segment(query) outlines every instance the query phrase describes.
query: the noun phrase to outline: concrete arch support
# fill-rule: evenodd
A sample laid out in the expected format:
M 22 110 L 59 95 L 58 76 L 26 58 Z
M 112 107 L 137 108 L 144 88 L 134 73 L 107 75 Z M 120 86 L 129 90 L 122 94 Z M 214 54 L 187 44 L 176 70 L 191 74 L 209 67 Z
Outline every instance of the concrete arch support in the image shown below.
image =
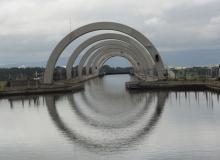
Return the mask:
M 94 31 L 103 30 L 109 30 L 118 31 L 122 33 L 126 34 L 135 39 L 147 50 L 155 63 L 154 67 L 157 69 L 159 78 L 164 78 L 164 74 L 163 70 L 165 69 L 164 64 L 159 54 L 159 53 L 152 43 L 143 34 L 136 30 L 128 26 L 119 23 L 111 22 L 95 22 L 97 23 L 92 23 L 81 27 L 73 31 L 64 37 L 57 45 L 52 52 L 48 60 L 45 71 L 44 76 L 44 83 L 49 84 L 51 84 L 53 80 L 53 74 L 56 63 L 58 59 L 66 47 L 76 39 L 81 36 Z
M 67 74 L 67 79 L 71 79 L 71 75 L 72 67 L 77 58 L 83 50 L 95 43 L 104 40 L 116 40 L 125 42 L 132 46 L 136 49 L 138 49 L 138 53 L 140 52 L 144 57 L 147 63 L 149 64 L 153 63 L 154 65 L 154 62 L 151 56 L 145 48 L 139 43 L 130 37 L 124 35 L 113 33 L 105 33 L 107 34 L 102 34 L 92 37 L 85 41 L 76 48 L 71 55 L 68 61 L 66 66 Z M 89 52 L 87 52 L 83 58 L 90 56 L 88 55 L 87 54 L 92 54 Z
M 127 48 L 122 46 L 117 46 L 118 45 L 114 46 L 109 46 L 103 47 L 96 51 L 97 52 L 92 55 L 94 56 L 91 56 L 88 60 L 87 64 L 84 66 L 86 66 L 86 70 L 87 76 L 89 72 L 89 68 L 93 66 L 92 71 L 94 71 L 94 65 L 96 65 L 96 59 L 97 59 L 108 56 L 108 52 L 115 52 L 120 53 L 123 58 L 124 53 L 125 54 L 129 54 L 132 58 L 136 60 L 136 65 L 140 66 L 139 67 L 139 71 L 138 69 L 139 72 L 143 71 L 146 66 L 146 65 L 143 60 L 142 57 L 138 57 L 137 55 L 133 53 L 131 48 Z
M 144 56 L 141 54 L 139 52 L 135 47 L 129 45 L 129 44 L 119 41 L 113 40 L 111 40 L 107 41 L 101 42 L 95 45 L 88 50 L 83 56 L 80 62 L 78 68 L 78 72 L 80 76 L 82 69 L 87 59 L 89 62 L 89 59 L 93 60 L 97 54 L 104 52 L 103 50 L 102 52 L 100 51 L 106 48 L 112 48 L 116 47 L 121 48 L 122 53 L 126 48 L 126 50 L 130 50 L 130 52 L 129 52 L 131 56 L 136 57 L 137 63 L 140 63 L 142 66 L 142 70 L 146 69 L 144 68 L 149 68 L 152 64 L 153 63 L 148 63 L 144 60 Z M 86 64 L 87 68 L 89 67 Z
M 116 53 L 118 52 L 110 52 L 112 51 L 108 52 L 107 56 L 103 57 L 99 58 L 101 59 L 96 59 L 95 63 L 91 66 L 94 74 L 97 75 L 99 72 L 104 63 L 109 59 L 113 57 L 120 56 L 118 57 L 122 57 L 126 59 L 131 63 L 133 67 L 135 72 L 138 73 L 139 73 L 140 68 L 135 61 L 135 59 L 134 59 L 128 54 L 121 54 L 120 52 Z M 97 67 L 97 69 L 94 68 Z
M 126 56 L 124 55 L 126 54 L 121 55 L 121 53 L 112 53 L 108 54 L 108 56 L 103 57 L 98 60 L 97 58 L 96 61 L 93 65 L 92 67 L 93 69 L 96 65 L 97 67 L 98 72 L 100 69 L 101 69 L 105 62 L 109 60 L 110 58 L 115 57 L 117 56 L 122 57 L 126 59 L 131 63 L 134 69 L 134 73 L 139 73 L 137 72 L 141 69 L 137 68 L 139 67 L 136 63 L 132 63 L 132 61 Z M 134 67 L 135 65 L 138 67 Z
M 115 52 L 118 50 L 116 49 L 110 49 L 108 53 L 109 54 L 102 55 L 100 54 L 94 58 L 96 59 L 93 60 L 93 62 L 90 67 L 92 68 L 92 70 L 94 73 L 102 67 L 105 62 L 109 59 L 113 57 L 120 56 L 118 57 L 123 57 L 129 61 L 130 63 L 131 61 L 129 60 L 129 56 L 130 54 L 125 51 L 123 53 L 119 52 Z M 143 71 L 142 69 L 141 71 L 141 66 L 137 64 L 137 61 L 134 57 L 135 61 L 136 61 L 135 65 L 132 63 L 131 63 L 135 70 L 138 73 L 142 73 Z M 131 57 L 132 58 L 133 60 L 133 57 Z M 133 66 L 138 66 L 136 67 Z M 97 70 L 96 68 L 97 66 Z

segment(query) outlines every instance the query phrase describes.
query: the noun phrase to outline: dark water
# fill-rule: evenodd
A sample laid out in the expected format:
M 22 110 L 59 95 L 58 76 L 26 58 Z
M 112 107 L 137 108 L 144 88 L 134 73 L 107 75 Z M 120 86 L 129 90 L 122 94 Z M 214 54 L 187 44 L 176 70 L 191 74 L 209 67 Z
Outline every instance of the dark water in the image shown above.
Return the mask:
M 86 82 L 85 90 L 73 94 L 38 96 L 4 99 L 0 100 L 0 160 L 31 160 L 39 159 L 60 160 L 77 159 L 84 160 L 127 159 L 133 160 L 158 159 L 194 159 L 199 160 L 203 159 L 220 160 L 220 108 L 219 95 L 211 92 L 152 92 L 130 93 L 125 90 L 124 83 L 131 78 L 127 75 L 112 75 L 100 79 L 96 79 Z

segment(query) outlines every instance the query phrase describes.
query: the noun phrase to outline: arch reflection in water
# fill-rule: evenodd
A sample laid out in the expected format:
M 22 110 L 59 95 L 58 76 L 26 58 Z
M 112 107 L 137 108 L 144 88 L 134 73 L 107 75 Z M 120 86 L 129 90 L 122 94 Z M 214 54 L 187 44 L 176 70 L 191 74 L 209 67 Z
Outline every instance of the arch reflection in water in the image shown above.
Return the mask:
M 75 110 L 82 120 L 86 121 L 86 123 L 97 127 L 112 128 L 120 128 L 125 127 L 132 124 L 138 120 L 142 115 L 146 114 L 149 107 L 154 99 L 155 95 L 153 94 L 130 94 L 127 92 L 123 92 L 124 86 L 121 91 L 118 88 L 117 90 L 122 93 L 118 93 L 116 97 L 114 92 L 113 94 L 104 88 L 103 80 L 97 78 L 96 83 L 88 82 L 86 86 L 86 92 L 82 92 L 78 95 L 73 96 L 71 95 L 68 96 L 69 101 L 74 110 Z M 95 94 L 91 94 L 95 92 Z
M 115 96 L 109 91 L 103 83 L 103 80 L 98 79 L 94 81 L 89 81 L 86 85 L 85 92 L 80 92 L 72 95 L 68 95 L 68 101 L 69 101 L 74 119 L 78 126 L 71 126 L 65 123 L 65 119 L 58 111 L 56 107 L 56 96 L 46 96 L 46 102 L 50 116 L 57 128 L 70 140 L 75 144 L 76 143 L 92 151 L 104 151 L 106 152 L 126 150 L 126 148 L 133 146 L 147 135 L 149 135 L 152 130 L 159 120 L 161 116 L 165 102 L 168 96 L 168 92 L 147 93 L 140 93 L 136 96 L 127 92 L 118 93 L 119 98 L 111 103 Z M 120 107 L 121 102 L 125 102 L 125 108 L 118 108 L 118 113 L 113 109 L 112 111 L 110 107 Z M 130 99 L 130 106 L 127 105 Z M 120 104 L 116 106 L 118 102 Z

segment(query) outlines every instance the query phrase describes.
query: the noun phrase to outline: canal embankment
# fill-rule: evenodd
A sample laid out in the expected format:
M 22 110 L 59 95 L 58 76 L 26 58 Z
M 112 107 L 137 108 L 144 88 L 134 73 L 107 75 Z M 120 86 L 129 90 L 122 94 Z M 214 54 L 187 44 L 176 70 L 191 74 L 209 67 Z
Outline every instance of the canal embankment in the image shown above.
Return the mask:
M 58 82 L 60 83 L 55 83 L 51 85 L 44 84 L 40 84 L 32 86 L 33 85 L 26 86 L 22 86 L 4 87 L 4 89 L 0 90 L 0 98 L 2 97 L 24 95 L 35 95 L 46 94 L 57 93 L 74 92 L 84 89 L 84 84 L 82 83 L 72 83 Z
M 184 80 L 178 81 L 174 81 L 170 80 L 166 81 L 150 81 L 136 80 L 138 81 L 134 81 L 126 82 L 126 88 L 130 90 L 161 90 L 180 91 L 202 91 L 209 90 L 214 91 L 220 93 L 220 82 L 218 81 L 191 81 L 187 80 L 183 81 Z

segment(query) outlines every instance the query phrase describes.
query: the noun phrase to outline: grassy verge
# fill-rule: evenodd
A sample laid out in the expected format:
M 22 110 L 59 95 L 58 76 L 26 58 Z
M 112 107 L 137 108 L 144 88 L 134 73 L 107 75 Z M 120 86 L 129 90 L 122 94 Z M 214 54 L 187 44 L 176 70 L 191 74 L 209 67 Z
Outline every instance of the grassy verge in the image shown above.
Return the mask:
M 8 82 L 4 81 L 0 81 L 0 91 L 4 91 L 5 90 L 6 84 Z

